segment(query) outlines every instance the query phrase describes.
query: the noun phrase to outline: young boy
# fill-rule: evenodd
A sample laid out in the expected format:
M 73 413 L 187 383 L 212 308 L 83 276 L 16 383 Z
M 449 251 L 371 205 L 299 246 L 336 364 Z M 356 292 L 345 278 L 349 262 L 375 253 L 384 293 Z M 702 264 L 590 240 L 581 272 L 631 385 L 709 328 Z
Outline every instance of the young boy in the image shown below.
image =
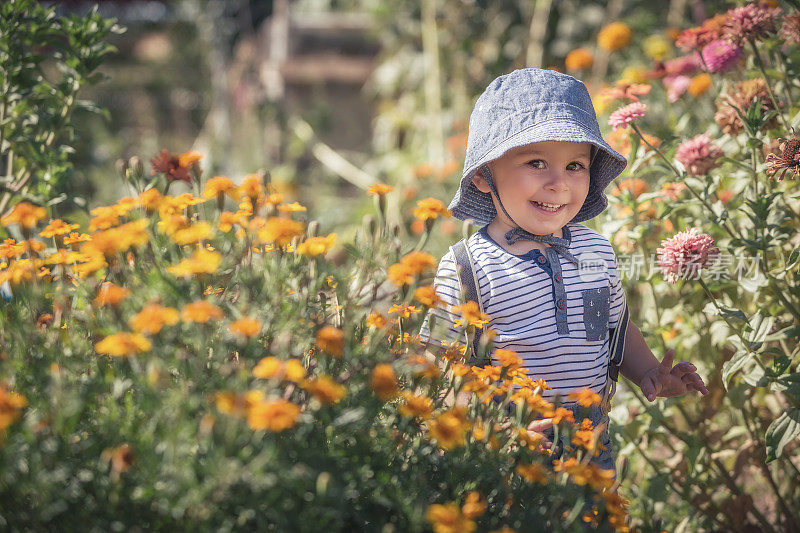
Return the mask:
M 470 119 L 466 158 L 460 186 L 449 208 L 457 219 L 472 219 L 482 228 L 468 240 L 467 247 L 475 272 L 475 291 L 490 322 L 483 328 L 494 330 L 493 347 L 516 351 L 532 379 L 544 379 L 551 388 L 541 394 L 547 400 L 586 388 L 603 395 L 608 377 L 610 328 L 618 323 L 626 301 L 613 248 L 607 238 L 579 223 L 599 215 L 608 205 L 604 190 L 624 169 L 628 161 L 608 145 L 601 136 L 591 99 L 584 84 L 573 77 L 553 71 L 530 68 L 517 70 L 494 80 L 478 99 Z M 681 395 L 691 390 L 708 393 L 693 364 L 684 362 L 672 366 L 674 351 L 669 349 L 659 364 L 636 325 L 629 320 L 625 331 L 621 373 L 640 388 L 648 400 Z M 457 340 L 456 316 L 449 309 L 461 303 L 461 285 L 452 249 L 440 260 L 434 287 L 444 304 L 435 310 L 434 332 L 425 323 L 420 334 L 433 348 L 441 342 Z M 594 425 L 606 428 L 599 442 L 608 449 L 592 459 L 603 469 L 616 469 L 607 429 L 608 417 L 599 406 L 593 406 L 590 417 Z M 528 431 L 542 432 L 552 440 L 552 418 L 533 422 Z M 568 401 L 563 406 L 576 412 L 578 404 Z

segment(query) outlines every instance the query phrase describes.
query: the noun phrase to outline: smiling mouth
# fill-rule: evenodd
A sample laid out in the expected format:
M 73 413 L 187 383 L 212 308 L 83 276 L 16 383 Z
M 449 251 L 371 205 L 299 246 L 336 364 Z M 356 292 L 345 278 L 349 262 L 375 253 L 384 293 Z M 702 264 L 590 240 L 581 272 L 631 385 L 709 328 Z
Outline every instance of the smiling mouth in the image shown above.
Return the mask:
M 553 204 L 531 201 L 530 203 L 540 210 L 545 212 L 554 213 L 559 211 L 564 208 L 565 204 Z

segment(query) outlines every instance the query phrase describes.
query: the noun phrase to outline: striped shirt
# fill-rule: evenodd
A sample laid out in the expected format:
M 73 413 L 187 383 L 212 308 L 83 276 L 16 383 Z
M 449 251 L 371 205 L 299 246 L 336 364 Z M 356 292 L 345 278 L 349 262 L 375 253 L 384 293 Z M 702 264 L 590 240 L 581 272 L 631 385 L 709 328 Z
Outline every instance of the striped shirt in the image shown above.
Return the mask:
M 563 237 L 569 241 L 569 251 L 580 261 L 580 267 L 558 256 L 533 250 L 523 255 L 514 255 L 501 247 L 489 236 L 486 226 L 470 237 L 467 244 L 475 265 L 478 288 L 484 311 L 491 319 L 485 327 L 496 331 L 492 346 L 515 351 L 532 379 L 544 379 L 552 389 L 541 393 L 545 399 L 551 400 L 558 394 L 564 395 L 587 387 L 601 395 L 606 382 L 609 359 L 609 324 L 615 325 L 622 311 L 625 297 L 618 273 L 616 256 L 608 239 L 582 224 L 570 223 L 563 228 Z M 420 333 L 422 340 L 429 340 L 434 344 L 465 340 L 464 333 L 453 325 L 459 317 L 449 311 L 450 307 L 461 304 L 460 287 L 452 250 L 441 259 L 433 286 L 444 304 L 432 311 L 436 316 L 432 333 L 426 319 Z M 554 269 L 548 256 L 559 260 L 561 276 L 557 265 Z

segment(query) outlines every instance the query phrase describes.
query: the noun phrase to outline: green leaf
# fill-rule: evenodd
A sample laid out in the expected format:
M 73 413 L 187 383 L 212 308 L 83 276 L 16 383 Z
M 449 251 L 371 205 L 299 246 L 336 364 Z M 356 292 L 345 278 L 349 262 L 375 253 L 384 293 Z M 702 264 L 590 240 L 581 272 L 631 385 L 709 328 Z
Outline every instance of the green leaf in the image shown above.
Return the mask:
M 789 408 L 768 427 L 765 438 L 767 447 L 767 453 L 766 462 L 770 462 L 781 456 L 785 446 L 792 441 L 800 436 L 800 408 Z
M 753 356 L 752 352 L 745 350 L 739 350 L 734 354 L 732 358 L 724 363 L 721 371 L 723 383 L 728 390 L 729 384 L 733 374 L 740 370 L 750 361 Z
M 759 310 L 753 318 L 750 326 L 746 327 L 746 331 L 752 331 L 752 333 L 745 335 L 750 349 L 756 351 L 762 346 L 775 321 L 775 318 L 771 316 L 764 316 Z
M 362 419 L 366 411 L 365 407 L 358 407 L 356 408 L 346 409 L 334 420 L 332 424 L 337 427 L 351 424 L 356 422 Z

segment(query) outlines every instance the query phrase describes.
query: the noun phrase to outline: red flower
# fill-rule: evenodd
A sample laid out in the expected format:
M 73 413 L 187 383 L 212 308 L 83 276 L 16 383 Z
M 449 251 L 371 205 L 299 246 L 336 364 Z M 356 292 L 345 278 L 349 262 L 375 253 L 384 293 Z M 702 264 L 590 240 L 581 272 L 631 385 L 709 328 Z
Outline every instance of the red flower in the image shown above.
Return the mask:
M 171 181 L 181 181 L 190 182 L 191 178 L 189 170 L 190 166 L 180 166 L 180 155 L 172 154 L 164 148 L 158 155 L 150 160 L 153 169 L 152 174 L 162 173 Z

